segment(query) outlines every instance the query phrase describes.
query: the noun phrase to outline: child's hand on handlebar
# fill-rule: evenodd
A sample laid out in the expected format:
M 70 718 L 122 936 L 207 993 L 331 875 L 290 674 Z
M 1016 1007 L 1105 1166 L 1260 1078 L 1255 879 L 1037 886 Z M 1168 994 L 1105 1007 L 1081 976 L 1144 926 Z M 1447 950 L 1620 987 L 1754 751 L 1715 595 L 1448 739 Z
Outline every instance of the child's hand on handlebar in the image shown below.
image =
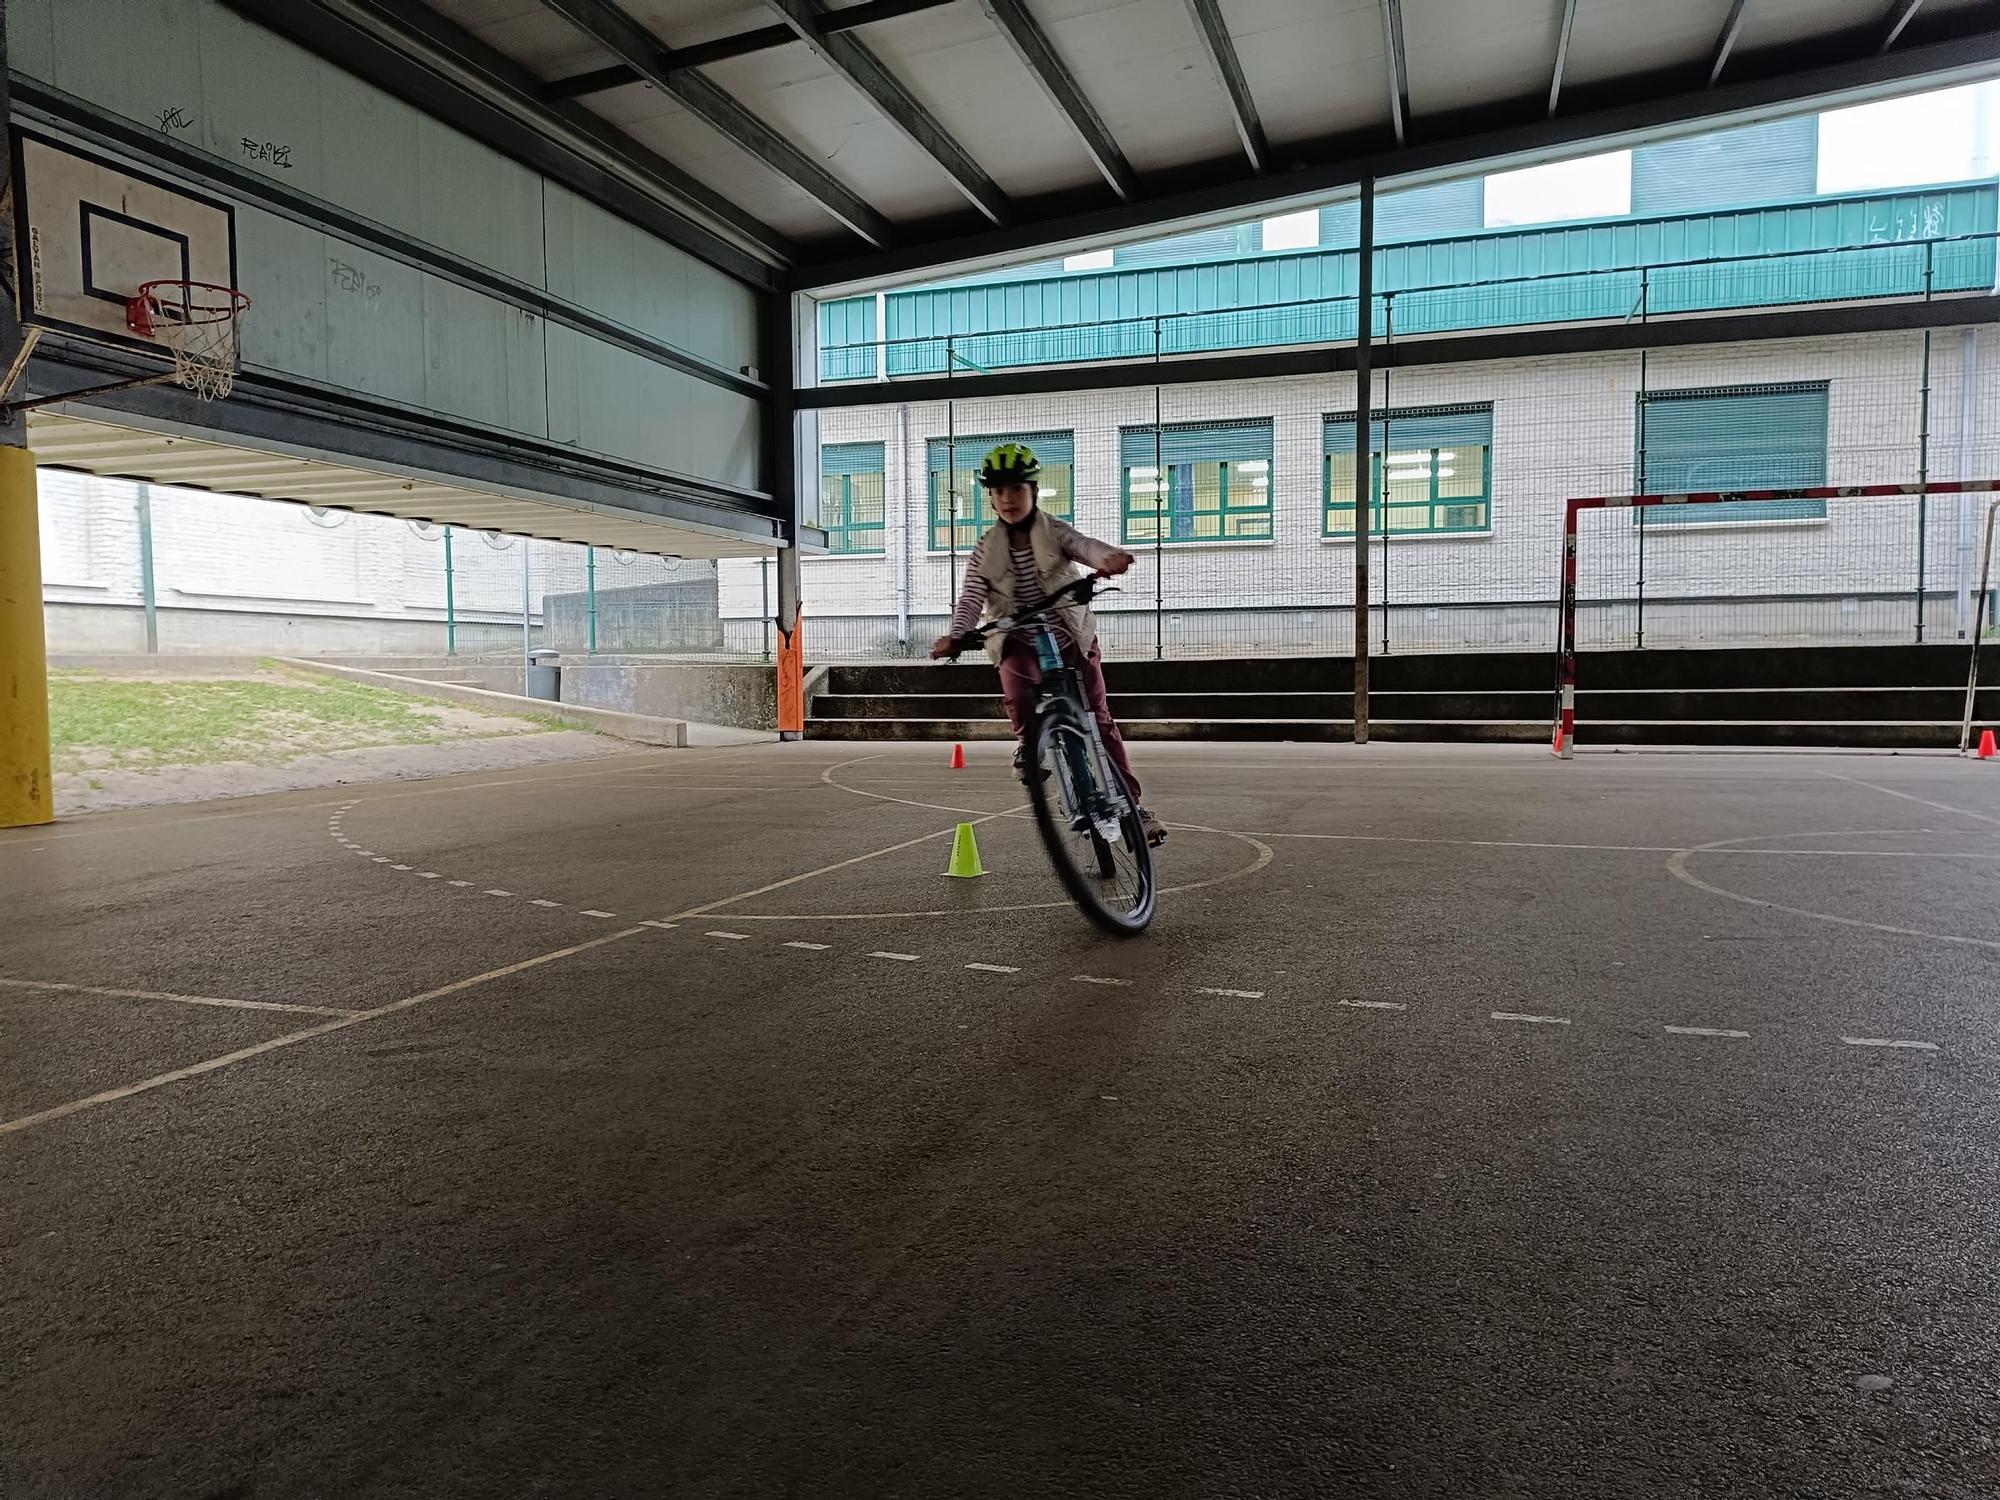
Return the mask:
M 954 636 L 947 634 L 937 638 L 930 651 L 931 659 L 936 660 L 956 657 L 960 652 L 959 643 Z
M 1101 576 L 1112 577 L 1122 575 L 1135 564 L 1136 558 L 1132 552 L 1116 549 L 1102 567 L 1097 570 Z

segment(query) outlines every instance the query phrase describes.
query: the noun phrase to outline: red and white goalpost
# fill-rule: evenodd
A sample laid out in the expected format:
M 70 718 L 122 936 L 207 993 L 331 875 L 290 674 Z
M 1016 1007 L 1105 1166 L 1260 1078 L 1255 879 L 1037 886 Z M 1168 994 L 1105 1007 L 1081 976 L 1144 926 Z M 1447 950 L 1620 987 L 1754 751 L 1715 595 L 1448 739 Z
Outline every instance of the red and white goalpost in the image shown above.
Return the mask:
M 1653 507 L 1753 505 L 1787 501 L 1832 501 L 2000 493 L 2000 479 L 1916 483 L 1611 496 L 1576 497 L 1566 501 L 1563 536 L 1557 688 L 1552 747 L 1556 754 L 1568 759 L 1574 745 L 1578 641 L 1579 520 L 1586 511 L 1631 510 Z M 1972 655 L 1966 700 L 1967 728 L 1978 683 L 1980 614 L 1989 584 L 1994 518 L 2000 514 L 2000 501 L 1994 502 L 1985 515 L 1984 557 L 1972 632 Z M 1727 603 L 1727 596 L 1718 596 L 1718 603 Z

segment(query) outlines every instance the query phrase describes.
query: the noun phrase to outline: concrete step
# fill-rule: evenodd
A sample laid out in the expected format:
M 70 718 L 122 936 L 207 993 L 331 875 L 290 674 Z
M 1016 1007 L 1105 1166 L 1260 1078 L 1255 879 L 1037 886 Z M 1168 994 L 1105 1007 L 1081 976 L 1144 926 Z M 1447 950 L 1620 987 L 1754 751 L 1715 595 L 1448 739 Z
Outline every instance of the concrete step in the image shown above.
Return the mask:
M 1726 720 L 1720 721 L 1593 722 L 1578 725 L 1577 744 L 1582 747 L 1659 746 L 1805 748 L 1950 749 L 1957 745 L 1959 721 L 1837 721 L 1803 722 Z M 1210 740 L 1345 742 L 1353 736 L 1351 719 L 1320 720 L 1121 720 L 1124 736 L 1131 741 Z M 882 741 L 982 741 L 1011 739 L 1011 728 L 1004 719 L 903 718 L 807 720 L 808 739 L 845 742 Z M 1371 737 L 1382 742 L 1488 742 L 1545 743 L 1551 734 L 1547 720 L 1480 721 L 1371 719 Z

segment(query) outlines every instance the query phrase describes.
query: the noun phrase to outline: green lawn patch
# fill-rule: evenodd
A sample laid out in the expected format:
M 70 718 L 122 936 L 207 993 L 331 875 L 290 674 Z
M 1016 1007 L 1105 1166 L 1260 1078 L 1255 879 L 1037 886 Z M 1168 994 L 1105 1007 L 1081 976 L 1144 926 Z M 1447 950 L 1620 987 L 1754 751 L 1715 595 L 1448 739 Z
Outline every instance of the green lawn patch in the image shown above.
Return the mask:
M 367 685 L 265 672 L 256 678 L 122 680 L 91 673 L 62 671 L 50 675 L 52 742 L 59 770 L 206 764 L 232 760 L 271 763 L 340 749 L 516 734 L 542 725 L 485 715 L 492 728 L 451 723 L 443 707 Z M 459 708 L 451 716 L 478 712 Z

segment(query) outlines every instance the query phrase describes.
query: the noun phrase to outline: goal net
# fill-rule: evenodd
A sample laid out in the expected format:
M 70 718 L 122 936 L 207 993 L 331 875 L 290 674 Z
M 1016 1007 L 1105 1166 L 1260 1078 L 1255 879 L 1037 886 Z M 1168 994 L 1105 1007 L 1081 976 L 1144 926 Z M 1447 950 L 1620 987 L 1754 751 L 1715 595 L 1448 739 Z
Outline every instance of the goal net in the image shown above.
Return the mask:
M 1566 502 L 1562 546 L 1554 748 L 1567 756 L 1574 741 L 1578 656 L 1583 652 L 1665 648 L 1970 642 L 1979 635 L 1994 604 L 1978 581 L 1986 495 L 2000 491 L 2000 479 L 1583 497 Z

